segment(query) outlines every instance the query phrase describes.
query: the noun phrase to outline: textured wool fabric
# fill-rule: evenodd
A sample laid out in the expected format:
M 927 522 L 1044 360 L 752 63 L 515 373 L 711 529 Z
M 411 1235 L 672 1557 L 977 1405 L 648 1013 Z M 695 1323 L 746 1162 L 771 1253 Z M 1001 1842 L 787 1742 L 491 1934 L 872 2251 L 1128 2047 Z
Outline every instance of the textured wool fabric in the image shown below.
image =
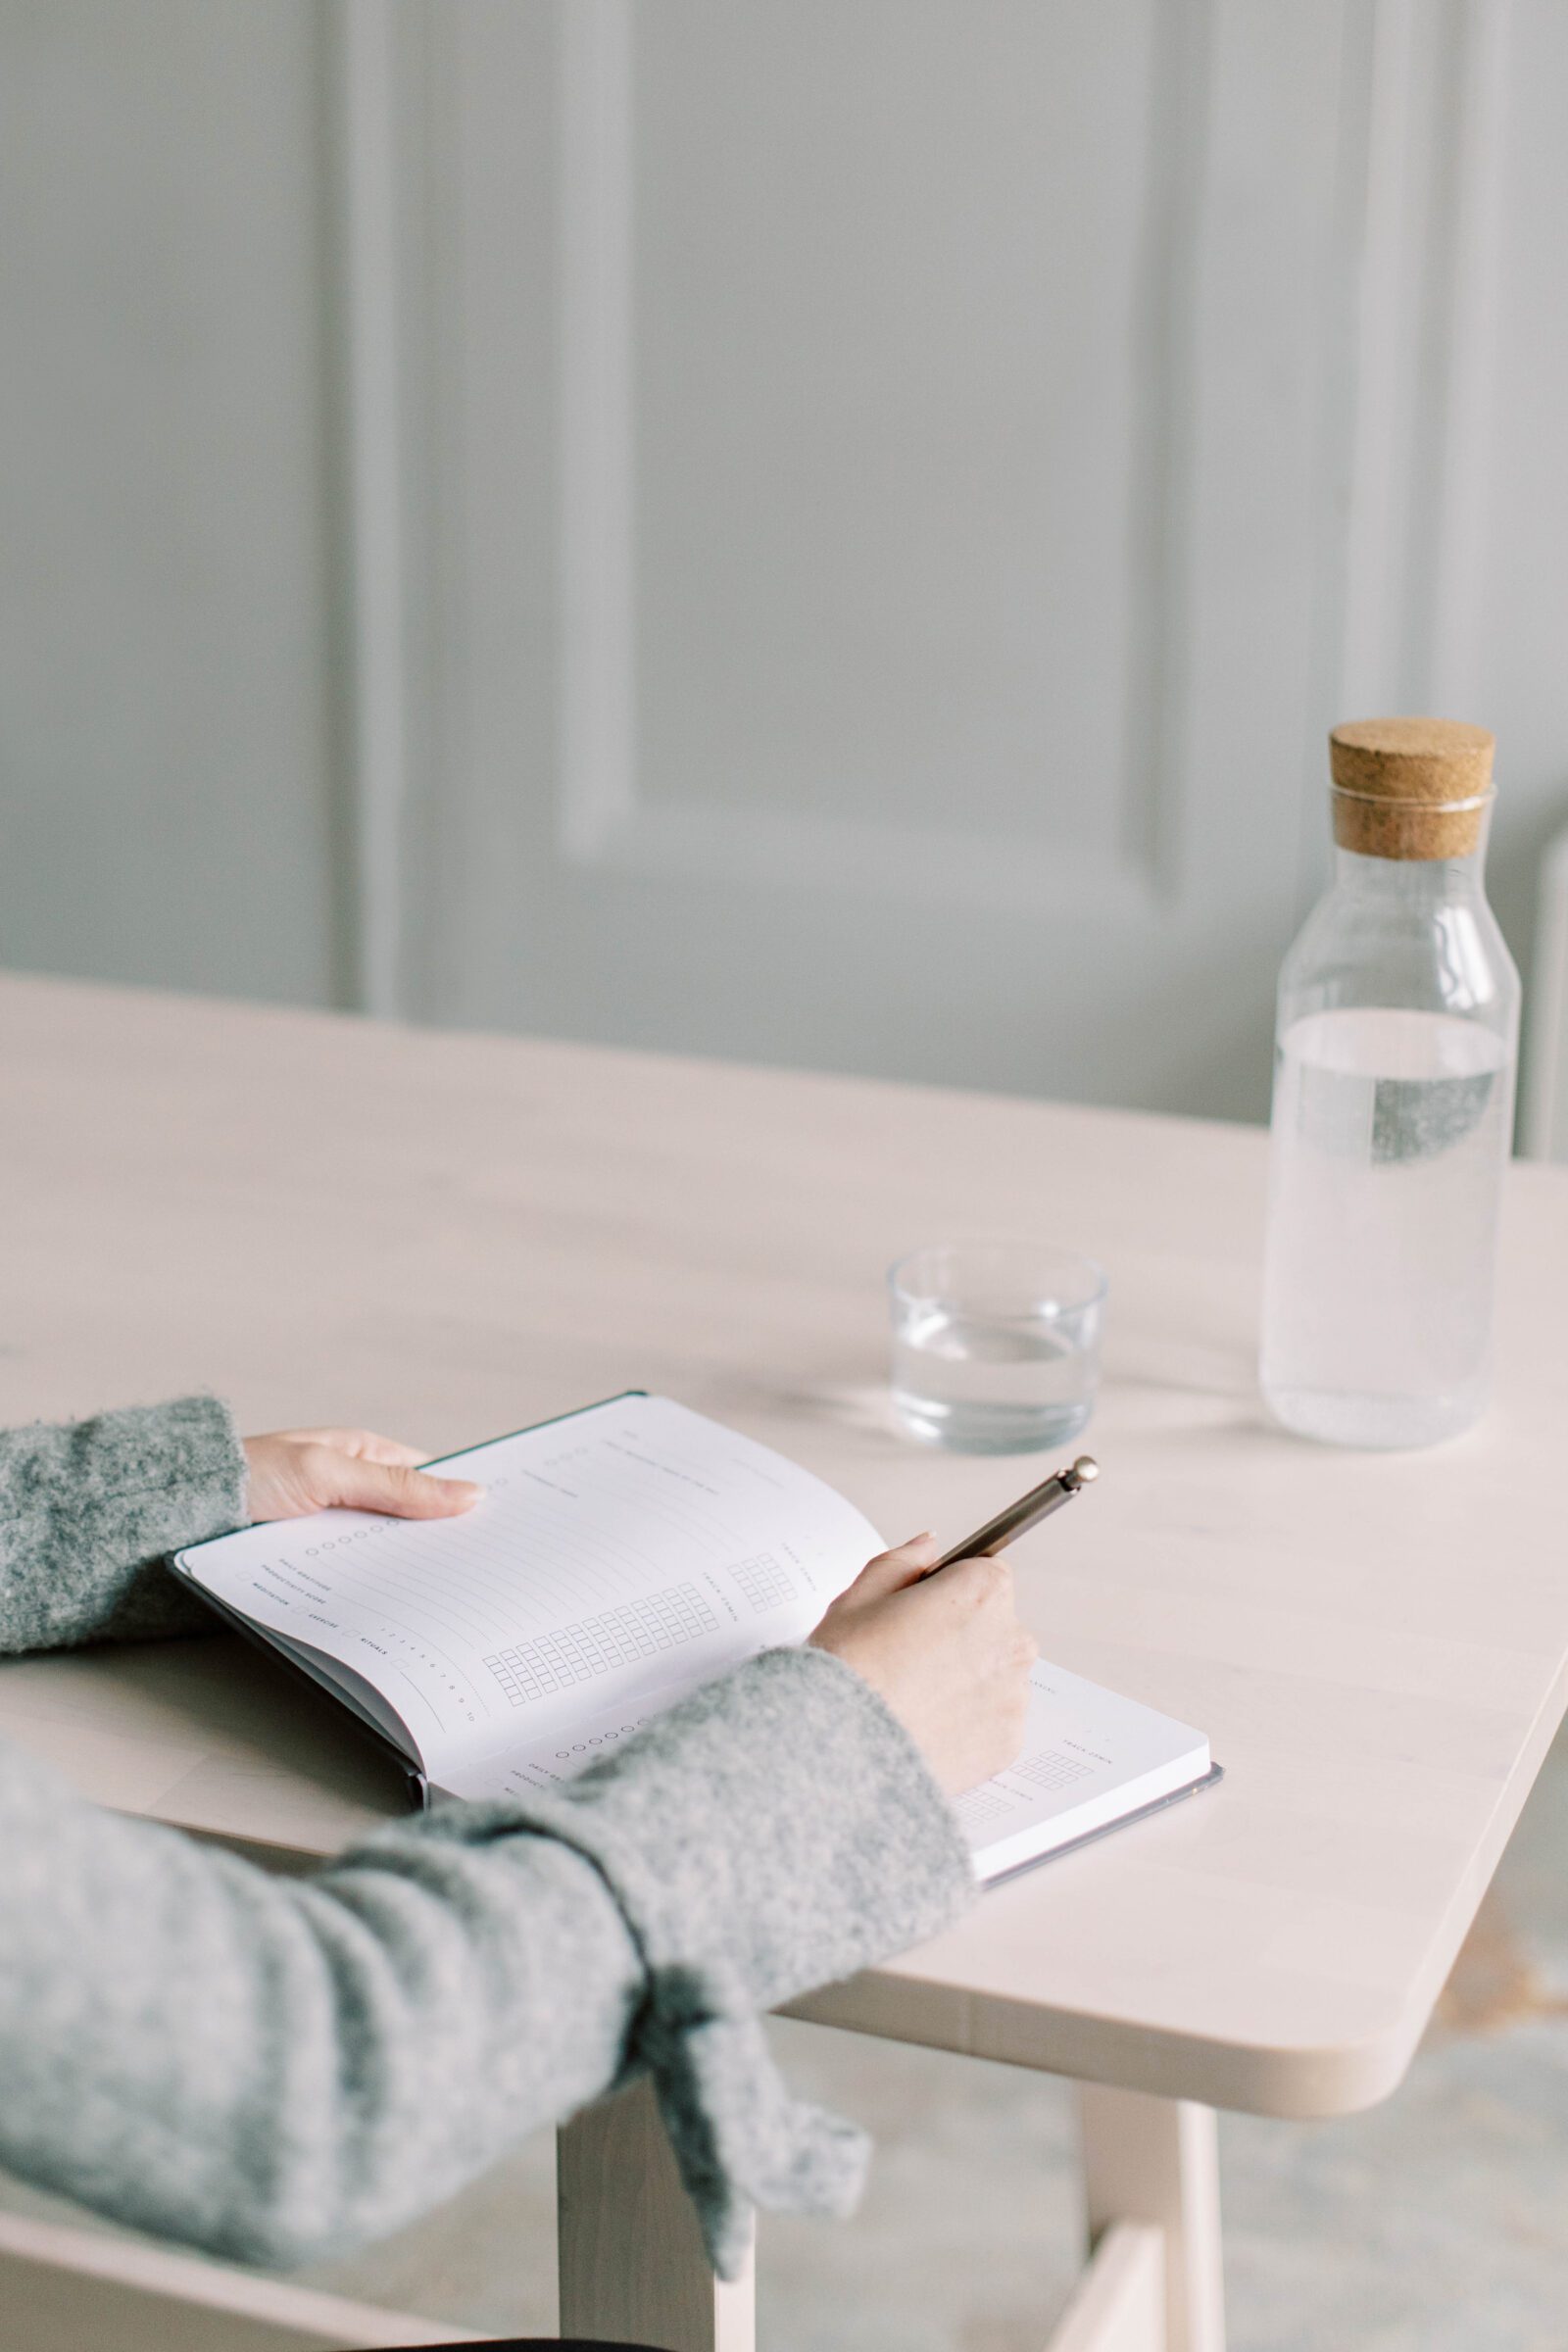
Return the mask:
M 245 1460 L 227 1407 L 212 1396 L 194 1396 L 152 1407 L 123 1409 L 70 1425 L 35 1424 L 0 1433 L 0 1652 L 51 1648 L 102 1639 L 129 1639 L 211 1628 L 212 1616 L 163 1568 L 163 1556 L 175 1548 L 244 1524 Z
M 822 1652 L 770 1652 L 698 1693 L 559 1794 L 445 1811 L 380 1832 L 307 1880 L 279 1879 L 174 1833 L 93 1809 L 42 1765 L 0 1745 L 0 2164 L 127 2223 L 247 2261 L 292 2265 L 389 2230 L 451 2193 L 528 2132 L 649 2071 L 711 2253 L 726 2273 L 741 2259 L 751 2204 L 843 2211 L 858 2185 L 864 2143 L 849 2127 L 791 2101 L 768 2061 L 756 2011 L 899 1949 L 952 1918 L 973 1891 L 967 1854 L 952 1811 L 903 1728 L 855 1673 Z M 241 1511 L 243 1460 L 222 1407 L 199 1398 L 77 1426 L 0 1435 L 0 1648 L 171 1626 L 151 1554 L 211 1533 Z

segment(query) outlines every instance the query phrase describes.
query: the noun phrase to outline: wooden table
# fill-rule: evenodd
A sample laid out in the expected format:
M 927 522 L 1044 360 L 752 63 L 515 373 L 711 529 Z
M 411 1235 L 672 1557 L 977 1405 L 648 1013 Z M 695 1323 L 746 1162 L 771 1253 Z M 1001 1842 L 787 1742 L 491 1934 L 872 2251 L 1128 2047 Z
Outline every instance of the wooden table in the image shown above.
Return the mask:
M 0 1416 L 62 1415 L 209 1385 L 232 1396 L 246 1426 L 358 1419 L 442 1450 L 636 1383 L 679 1396 L 809 1463 L 897 1539 L 922 1525 L 961 1534 L 1020 1484 L 1020 1466 L 912 1451 L 885 1421 L 883 1267 L 912 1244 L 985 1229 L 1040 1233 L 1094 1253 L 1111 1275 L 1106 1386 L 1092 1437 L 1105 1474 L 1092 1500 L 1019 1548 L 1022 1603 L 1051 1657 L 1205 1728 L 1229 1777 L 1218 1792 L 1000 1889 L 935 1942 L 798 2005 L 801 2016 L 1081 2080 L 1092 2264 L 1055 2346 L 1218 2352 L 1222 2334 L 1213 2107 L 1310 2117 L 1361 2108 L 1397 2085 L 1562 1713 L 1568 1689 L 1568 1592 L 1557 1462 L 1568 1416 L 1568 1183 L 1552 1169 L 1515 1168 L 1505 1223 L 1498 1404 L 1477 1433 L 1430 1454 L 1354 1457 L 1297 1444 L 1263 1425 L 1252 1381 L 1265 1139 L 1250 1130 L 537 1043 L 407 1031 L 339 1018 L 7 978 L 1 984 Z M 0 1670 L 0 1725 L 109 1803 L 289 1856 L 321 1854 L 398 1803 L 396 1786 L 330 1710 L 223 1639 L 15 1662 Z M 569 2328 L 732 2352 L 751 2341 L 751 2287 L 714 2288 L 642 2097 L 597 2109 L 563 2132 L 563 2321 Z

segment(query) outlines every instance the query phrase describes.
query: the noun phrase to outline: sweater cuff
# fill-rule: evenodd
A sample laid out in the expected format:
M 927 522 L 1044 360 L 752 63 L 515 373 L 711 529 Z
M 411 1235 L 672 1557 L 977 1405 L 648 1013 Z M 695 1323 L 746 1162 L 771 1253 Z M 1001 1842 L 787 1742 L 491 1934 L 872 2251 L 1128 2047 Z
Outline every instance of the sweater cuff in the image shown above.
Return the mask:
M 68 1471 L 54 1505 L 60 1554 L 71 1558 L 78 1576 L 91 1575 L 97 1591 L 78 1592 L 88 1620 L 65 1635 L 67 1639 L 135 1640 L 214 1627 L 213 1615 L 167 1572 L 163 1562 L 174 1550 L 245 1524 L 246 1461 L 230 1409 L 217 1396 L 198 1395 L 157 1405 L 106 1413 L 68 1432 Z
M 768 2008 L 908 1946 L 951 1922 L 975 1889 L 969 1853 L 955 1814 L 910 1736 L 864 1680 L 828 1652 L 805 1647 L 768 1651 L 703 1688 L 563 1788 L 442 1812 L 432 1822 L 469 1839 L 526 1829 L 546 1832 L 585 1853 L 611 1885 L 652 1966 L 718 1963 L 754 2006 Z
M 866 1683 L 835 1657 L 812 1648 L 771 1651 L 699 1691 L 564 1789 L 436 1816 L 431 1826 L 469 1839 L 526 1830 L 554 1837 L 593 1862 L 615 1899 L 643 1958 L 646 1991 L 628 2061 L 652 2072 L 672 2144 L 719 2275 L 733 2276 L 744 2258 L 752 2204 L 800 2211 L 848 2212 L 858 2197 L 868 2151 L 862 2133 L 788 2097 L 771 2062 L 755 2012 L 888 1956 L 947 1925 L 975 1891 L 969 1855 L 956 1818 L 912 1740 Z

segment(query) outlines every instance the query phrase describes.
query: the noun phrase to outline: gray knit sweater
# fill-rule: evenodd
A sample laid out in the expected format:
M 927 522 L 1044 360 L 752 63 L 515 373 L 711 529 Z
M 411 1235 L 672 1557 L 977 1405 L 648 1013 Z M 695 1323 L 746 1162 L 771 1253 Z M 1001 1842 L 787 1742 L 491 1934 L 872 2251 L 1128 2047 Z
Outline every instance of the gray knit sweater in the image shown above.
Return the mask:
M 453 1810 L 384 1830 L 308 1880 L 274 1878 L 217 1848 L 85 1804 L 53 1772 L 0 1743 L 0 2165 L 127 2223 L 251 2262 L 291 2265 L 387 2231 L 454 2191 L 528 2132 L 648 2070 L 717 2267 L 732 2273 L 745 2244 L 750 2205 L 842 2212 L 854 2199 L 865 2152 L 858 2132 L 789 2099 L 769 2063 L 756 2012 L 912 1942 L 960 1909 L 972 1883 L 957 1824 L 905 1731 L 856 1674 L 822 1652 L 770 1652 L 698 1694 L 561 1794 Z M 244 1521 L 244 1459 L 224 1407 L 203 1398 L 0 1434 L 0 1651 L 177 1631 L 205 1621 L 160 1564 L 167 1551 Z

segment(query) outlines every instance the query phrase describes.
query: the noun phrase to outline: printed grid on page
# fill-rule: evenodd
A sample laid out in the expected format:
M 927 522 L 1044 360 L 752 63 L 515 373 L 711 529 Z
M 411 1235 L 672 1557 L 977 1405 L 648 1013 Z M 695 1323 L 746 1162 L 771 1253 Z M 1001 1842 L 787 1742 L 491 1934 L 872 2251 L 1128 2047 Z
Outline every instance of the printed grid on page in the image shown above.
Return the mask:
M 716 1616 L 695 1585 L 688 1581 L 487 1656 L 483 1660 L 512 1705 L 517 1706 L 679 1645 L 716 1629 Z

